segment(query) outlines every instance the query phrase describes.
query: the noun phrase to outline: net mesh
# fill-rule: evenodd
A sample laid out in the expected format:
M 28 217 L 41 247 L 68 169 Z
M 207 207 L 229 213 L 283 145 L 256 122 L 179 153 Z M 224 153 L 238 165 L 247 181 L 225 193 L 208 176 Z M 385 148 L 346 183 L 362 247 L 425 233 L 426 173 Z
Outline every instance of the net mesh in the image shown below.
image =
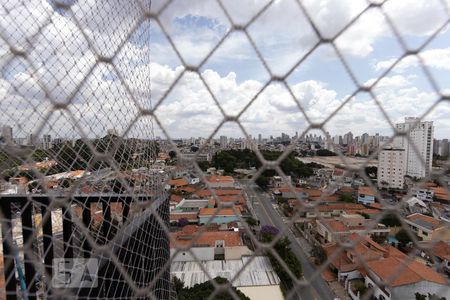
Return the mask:
M 445 221 L 445 204 L 428 205 L 428 210 L 435 216 L 432 243 L 421 242 L 405 208 L 414 192 L 411 188 L 396 201 L 368 171 L 387 145 L 402 140 L 421 173 L 412 185 L 421 188 L 433 180 L 444 199 L 448 199 L 448 159 L 431 168 L 432 157 L 424 155 L 413 134 L 427 119 L 448 114 L 449 86 L 441 71 L 448 67 L 448 48 L 435 50 L 449 45 L 445 38 L 450 18 L 448 1 L 410 3 L 411 11 L 395 1 L 355 1 L 342 6 L 311 1 L 151 1 L 2 0 L 0 5 L 1 129 L 0 168 L 2 175 L 1 211 L 3 271 L 2 298 L 163 299 L 185 297 L 185 290 L 176 286 L 179 278 L 187 287 L 223 276 L 227 281 L 213 280 L 211 292 L 203 297 L 214 299 L 224 293 L 237 300 L 248 286 L 280 286 L 286 299 L 329 299 L 351 295 L 355 299 L 402 299 L 404 291 L 396 287 L 415 282 L 410 275 L 425 277 L 414 292 L 427 291 L 449 298 L 448 277 L 442 271 L 448 261 L 437 255 L 436 246 L 449 243 L 449 223 Z M 321 144 L 337 153 L 334 168 L 314 170 L 321 192 L 310 202 L 312 190 L 299 189 L 290 177 L 307 178 L 314 174 L 295 174 L 286 162 L 308 150 L 298 146 L 312 139 L 312 134 L 321 135 Z M 375 196 L 381 207 L 334 208 L 337 218 L 346 210 L 363 214 L 367 219 L 348 220 L 359 234 L 339 238 L 338 221 L 326 214 L 323 206 L 346 185 L 346 174 Z M 384 139 L 378 139 L 356 163 L 330 134 L 361 115 L 368 115 L 375 128 L 390 128 Z M 96 286 L 71 285 L 65 273 L 56 271 L 60 263 L 77 259 L 95 259 Z M 210 174 L 205 165 L 235 173 L 218 152 L 238 144 L 252 153 L 239 180 Z M 411 240 L 405 255 L 389 245 L 372 241 L 387 231 L 380 223 L 389 218 L 400 223 L 395 227 Z M 267 151 L 262 145 L 262 138 L 251 137 L 255 130 L 273 132 L 287 124 L 299 132 L 292 138 L 286 137 Z M 419 113 L 406 129 L 398 126 L 391 105 L 396 97 L 406 99 L 406 106 L 417 106 Z M 406 87 L 399 73 L 412 65 L 417 68 L 414 74 L 428 90 L 414 102 L 414 89 L 386 92 L 389 87 Z M 274 196 L 258 187 L 270 176 L 278 175 L 279 187 L 289 200 L 274 205 Z M 319 73 L 329 73 L 325 81 L 344 95 L 339 101 L 334 94 L 316 94 L 321 87 L 308 81 Z M 382 62 L 370 57 L 372 39 L 391 37 Z M 234 229 L 239 228 L 239 250 L 227 249 Z M 377 76 L 368 79 L 362 65 L 371 65 Z M 428 266 L 416 260 L 420 253 L 434 263 Z M 403 20 L 422 20 L 421 26 Z M 203 207 L 194 216 L 192 207 Z M 243 136 L 231 141 L 224 136 Z M 179 139 L 191 135 L 205 138 Z M 203 226 L 184 225 L 197 221 Z M 219 68 L 227 77 L 213 72 Z

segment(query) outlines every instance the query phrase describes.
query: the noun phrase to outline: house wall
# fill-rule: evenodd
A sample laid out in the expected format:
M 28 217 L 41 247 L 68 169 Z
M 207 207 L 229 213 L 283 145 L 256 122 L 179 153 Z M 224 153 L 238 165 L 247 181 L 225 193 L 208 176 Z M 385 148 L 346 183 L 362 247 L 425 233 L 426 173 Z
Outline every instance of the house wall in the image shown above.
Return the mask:
M 364 278 L 366 287 L 372 286 L 373 288 L 373 297 L 377 299 L 380 299 L 380 296 L 383 296 L 386 300 L 390 300 L 391 298 L 390 294 L 389 295 L 387 294 L 380 288 L 378 286 L 370 277 L 366 275 Z M 389 293 L 391 292 L 390 291 L 386 291 Z M 376 279 L 380 280 L 379 278 Z M 376 275 L 371 275 L 374 276 Z M 398 298 L 401 299 L 403 298 Z M 407 299 L 406 297 L 405 299 Z M 412 299 L 414 299 L 413 297 Z

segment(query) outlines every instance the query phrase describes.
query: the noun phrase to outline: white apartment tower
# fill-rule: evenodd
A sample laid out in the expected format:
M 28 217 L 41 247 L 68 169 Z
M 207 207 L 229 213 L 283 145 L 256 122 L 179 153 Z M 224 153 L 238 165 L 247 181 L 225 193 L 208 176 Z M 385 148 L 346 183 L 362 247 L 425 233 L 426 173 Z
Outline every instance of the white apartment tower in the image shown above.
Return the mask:
M 228 143 L 227 142 L 227 137 L 225 136 L 220 136 L 220 147 L 221 149 L 225 149 L 226 148 Z
M 377 170 L 378 186 L 380 188 L 387 188 L 402 189 L 404 185 L 404 177 L 406 174 L 406 151 L 402 149 L 387 148 L 380 151 L 378 158 L 378 172 Z
M 432 121 L 422 121 L 418 118 L 412 117 L 406 117 L 404 123 L 396 124 L 396 129 L 400 132 L 406 132 L 408 136 L 398 136 L 394 138 L 394 147 L 400 149 L 404 149 L 406 156 L 406 175 L 417 178 L 421 178 L 429 176 L 432 166 L 433 144 L 434 129 Z M 411 144 L 411 143 L 416 147 L 416 152 Z

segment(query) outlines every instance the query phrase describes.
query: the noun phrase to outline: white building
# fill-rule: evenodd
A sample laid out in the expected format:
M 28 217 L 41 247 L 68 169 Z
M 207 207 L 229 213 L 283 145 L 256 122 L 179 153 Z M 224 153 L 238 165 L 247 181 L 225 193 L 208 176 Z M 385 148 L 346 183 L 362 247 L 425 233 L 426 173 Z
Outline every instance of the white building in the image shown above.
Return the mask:
M 398 149 L 388 148 L 383 150 L 379 153 L 378 162 L 378 172 L 377 176 L 378 180 L 378 187 L 380 188 L 384 187 L 387 188 L 402 189 L 404 185 L 404 177 L 406 174 L 406 154 L 404 149 Z
M 432 165 L 433 143 L 434 128 L 432 121 L 427 121 L 421 122 L 420 118 L 410 117 L 406 117 L 404 123 L 400 123 L 396 124 L 396 129 L 400 132 L 406 132 L 408 136 L 396 136 L 394 140 L 395 148 L 405 149 L 406 155 L 406 175 L 418 178 L 427 177 L 430 173 Z M 409 141 L 410 140 L 416 148 L 416 151 Z
M 220 147 L 221 149 L 225 149 L 226 148 L 228 143 L 227 142 L 227 137 L 225 136 L 220 136 Z

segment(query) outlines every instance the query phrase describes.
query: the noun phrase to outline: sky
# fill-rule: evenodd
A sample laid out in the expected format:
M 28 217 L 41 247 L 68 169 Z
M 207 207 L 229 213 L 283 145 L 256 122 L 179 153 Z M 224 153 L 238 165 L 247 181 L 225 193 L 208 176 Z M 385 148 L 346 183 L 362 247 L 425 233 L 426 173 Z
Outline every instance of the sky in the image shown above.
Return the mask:
M 170 2 L 154 0 L 149 8 L 149 1 L 95 1 L 59 0 L 57 5 L 56 0 L 32 0 L 22 4 L 9 2 L 1 6 L 0 66 L 2 74 L 0 81 L 0 124 L 13 125 L 15 136 L 49 133 L 56 137 L 100 136 L 113 127 L 121 134 L 145 138 L 153 136 L 176 138 L 233 136 L 238 137 L 247 134 L 268 136 L 273 135 L 318 132 L 306 131 L 310 123 L 324 124 L 323 129 L 333 135 L 349 132 L 393 135 L 390 124 L 402 121 L 407 116 L 423 117 L 435 122 L 435 138 L 450 138 L 450 105 L 448 100 L 438 102 L 442 95 L 450 95 L 450 31 L 446 25 L 450 17 L 450 0 L 388 0 L 380 7 L 369 7 L 369 1 L 347 0 L 304 0 L 300 5 L 294 0 L 273 1 L 263 12 L 259 13 L 270 1 L 245 0 L 201 1 L 183 0 Z M 233 30 L 233 25 L 246 26 L 258 12 L 259 16 L 248 25 L 246 32 Z M 223 122 L 224 116 L 239 117 L 240 126 L 234 122 Z M 404 54 L 425 44 L 417 56 Z M 146 9 L 157 16 L 157 20 L 144 18 Z M 155 119 L 144 113 L 156 106 Z M 359 87 L 370 87 L 370 92 L 356 92 Z M 269 80 L 274 77 L 286 79 L 282 82 Z M 20 56 L 10 49 L 22 51 L 26 55 Z M 324 38 L 334 43 L 323 43 Z

